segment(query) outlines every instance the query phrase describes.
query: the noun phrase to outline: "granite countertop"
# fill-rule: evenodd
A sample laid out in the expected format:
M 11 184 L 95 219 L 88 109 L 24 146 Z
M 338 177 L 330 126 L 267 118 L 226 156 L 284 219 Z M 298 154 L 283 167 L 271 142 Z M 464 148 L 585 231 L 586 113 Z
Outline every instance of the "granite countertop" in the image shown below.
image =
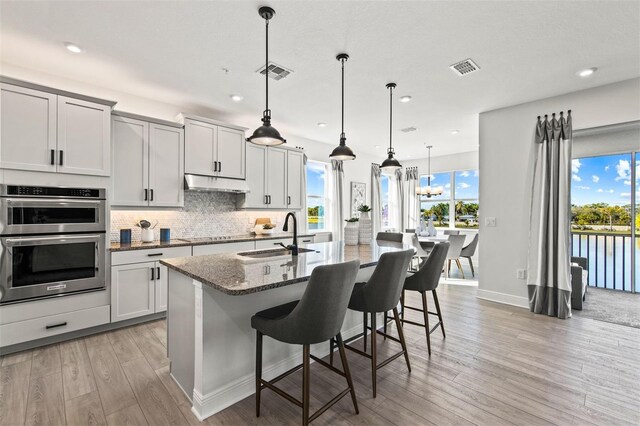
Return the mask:
M 185 238 L 174 238 L 167 242 L 161 242 L 157 240 L 152 242 L 145 243 L 138 241 L 133 242 L 130 244 L 122 244 L 118 242 L 112 242 L 110 246 L 110 251 L 113 252 L 150 249 L 202 245 L 221 244 L 237 242 L 279 239 L 293 238 L 293 233 L 278 233 L 257 235 L 253 234 L 246 234 L 231 236 L 205 237 Z M 298 235 L 299 240 L 304 237 L 312 237 L 316 235 L 312 233 L 304 233 Z
M 345 246 L 343 241 L 307 244 L 299 246 L 312 251 L 301 253 L 296 257 L 289 254 L 262 258 L 247 258 L 234 253 L 227 253 L 160 260 L 162 264 L 204 284 L 229 295 L 243 295 L 285 286 L 308 280 L 314 267 L 334 264 L 357 259 L 361 261 L 361 268 L 376 265 L 381 255 L 386 252 L 397 251 L 410 248 L 398 243 L 378 243 L 374 240 L 369 245 Z M 260 253 L 266 250 L 255 250 L 251 253 Z

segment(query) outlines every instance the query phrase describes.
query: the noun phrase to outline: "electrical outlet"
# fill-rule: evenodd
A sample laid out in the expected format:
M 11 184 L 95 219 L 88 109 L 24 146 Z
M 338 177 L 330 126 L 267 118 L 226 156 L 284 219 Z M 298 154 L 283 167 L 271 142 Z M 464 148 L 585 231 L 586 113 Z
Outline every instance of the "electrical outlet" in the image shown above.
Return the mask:
M 496 218 L 494 217 L 486 217 L 485 220 L 485 226 L 488 227 L 496 227 Z
M 526 270 L 524 269 L 517 269 L 517 278 L 522 280 L 526 279 Z

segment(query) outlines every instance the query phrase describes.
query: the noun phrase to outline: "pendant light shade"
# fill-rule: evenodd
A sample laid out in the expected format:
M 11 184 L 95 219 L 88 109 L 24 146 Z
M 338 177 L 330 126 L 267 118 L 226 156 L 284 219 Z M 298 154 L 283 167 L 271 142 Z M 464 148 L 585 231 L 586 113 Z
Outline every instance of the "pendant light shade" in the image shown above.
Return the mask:
M 341 62 L 342 74 L 342 104 L 342 121 L 340 139 L 339 146 L 334 149 L 330 155 L 330 159 L 346 161 L 349 160 L 354 160 L 356 157 L 352 150 L 346 145 L 346 137 L 344 131 L 344 63 L 349 57 L 345 52 L 340 54 L 335 58 Z
M 269 73 L 268 38 L 269 22 L 275 14 L 275 11 L 269 7 L 261 7 L 259 10 L 259 15 L 265 20 L 266 26 L 266 64 L 265 68 L 266 98 L 266 104 L 262 119 L 263 125 L 256 129 L 252 135 L 246 140 L 257 145 L 262 145 L 271 146 L 280 145 L 287 142 L 286 141 L 275 128 L 271 126 L 271 111 L 268 105 L 269 97 L 268 87 Z
M 425 146 L 428 150 L 428 169 L 427 182 L 427 186 L 419 189 L 419 195 L 424 195 L 428 198 L 435 196 L 441 195 L 443 192 L 443 186 L 433 187 L 431 185 L 431 175 L 430 162 L 431 154 L 430 154 L 432 146 Z
M 392 104 L 393 90 L 397 85 L 394 83 L 389 83 L 385 86 L 389 89 L 390 101 L 390 132 L 389 147 L 387 152 L 388 156 L 385 160 L 381 163 L 380 168 L 384 171 L 389 174 L 393 174 L 397 170 L 402 167 L 398 160 L 394 158 L 395 152 L 392 143 L 392 133 L 393 123 Z

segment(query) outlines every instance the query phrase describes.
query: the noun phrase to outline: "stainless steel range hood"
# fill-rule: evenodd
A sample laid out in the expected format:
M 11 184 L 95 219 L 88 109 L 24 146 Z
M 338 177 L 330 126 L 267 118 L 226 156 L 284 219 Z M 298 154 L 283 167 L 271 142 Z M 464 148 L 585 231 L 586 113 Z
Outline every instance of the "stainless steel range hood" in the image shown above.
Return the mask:
M 212 192 L 214 192 L 248 193 L 250 190 L 245 180 L 229 179 L 189 174 L 185 174 L 185 190 Z

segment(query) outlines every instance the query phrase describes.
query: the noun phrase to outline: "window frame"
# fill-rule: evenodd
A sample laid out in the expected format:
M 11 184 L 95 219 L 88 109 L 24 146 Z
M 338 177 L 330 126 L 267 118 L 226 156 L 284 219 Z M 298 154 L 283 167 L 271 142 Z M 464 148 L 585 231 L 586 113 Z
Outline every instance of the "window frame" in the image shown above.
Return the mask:
M 309 194 L 308 186 L 309 182 L 308 174 L 308 170 L 305 170 L 306 186 L 305 190 L 306 218 L 305 224 L 307 231 L 322 232 L 331 232 L 329 221 L 330 214 L 329 213 L 331 206 L 331 201 L 329 191 L 329 182 L 330 163 L 314 160 L 307 160 L 307 168 L 311 162 L 315 165 L 321 165 L 324 170 L 324 193 L 322 196 Z M 324 219 L 323 228 L 309 229 L 309 199 L 323 200 L 324 212 Z
M 420 209 L 422 212 L 422 202 L 437 202 L 448 203 L 449 207 L 449 220 L 447 226 L 437 227 L 443 229 L 477 230 L 479 227 L 479 219 L 478 222 L 478 227 L 473 228 L 461 227 L 456 227 L 457 217 L 455 209 L 455 205 L 457 201 L 470 202 L 475 202 L 479 205 L 479 186 L 478 189 L 478 198 L 456 198 L 456 173 L 467 171 L 475 172 L 477 171 L 479 176 L 479 169 L 475 168 L 469 169 L 459 169 L 447 171 L 432 173 L 432 175 L 439 174 L 449 174 L 449 198 L 428 198 L 424 195 L 420 195 L 419 200 Z M 430 175 L 422 173 L 419 177 L 420 181 Z

